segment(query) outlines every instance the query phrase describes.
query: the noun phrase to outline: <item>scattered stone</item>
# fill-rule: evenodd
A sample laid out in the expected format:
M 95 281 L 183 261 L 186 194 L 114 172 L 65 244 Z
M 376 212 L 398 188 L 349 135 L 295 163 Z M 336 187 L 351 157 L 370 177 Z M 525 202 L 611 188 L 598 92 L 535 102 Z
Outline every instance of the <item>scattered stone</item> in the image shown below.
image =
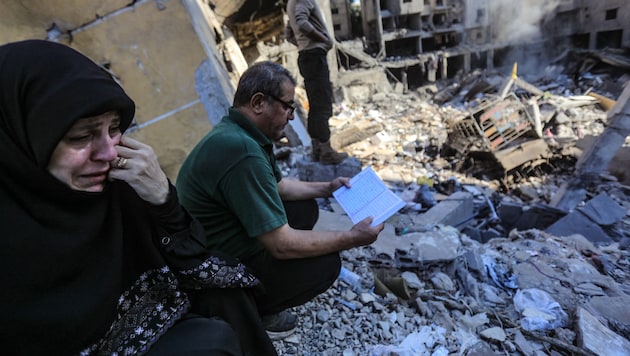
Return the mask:
M 455 286 L 453 282 L 446 273 L 438 272 L 430 279 L 436 289 L 441 290 L 448 292 L 451 292 L 455 290 Z
M 320 322 L 324 322 L 328 320 L 330 316 L 330 313 L 326 310 L 319 310 L 317 313 L 317 320 Z
M 368 304 L 372 303 L 376 301 L 376 299 L 374 295 L 370 293 L 361 293 L 360 298 L 359 296 L 360 301 L 364 304 Z
M 499 327 L 493 327 L 486 329 L 481 332 L 480 335 L 486 339 L 491 341 L 495 341 L 502 342 L 506 340 L 506 335 L 503 329 Z

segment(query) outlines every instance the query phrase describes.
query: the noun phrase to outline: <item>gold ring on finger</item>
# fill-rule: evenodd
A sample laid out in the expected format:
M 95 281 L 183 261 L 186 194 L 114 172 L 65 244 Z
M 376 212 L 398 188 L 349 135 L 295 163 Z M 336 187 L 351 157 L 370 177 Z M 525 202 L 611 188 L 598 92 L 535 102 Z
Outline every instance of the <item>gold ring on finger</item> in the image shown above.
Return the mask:
M 117 164 L 116 162 L 116 167 L 123 170 L 126 165 L 128 160 L 126 158 L 122 157 L 118 157 Z

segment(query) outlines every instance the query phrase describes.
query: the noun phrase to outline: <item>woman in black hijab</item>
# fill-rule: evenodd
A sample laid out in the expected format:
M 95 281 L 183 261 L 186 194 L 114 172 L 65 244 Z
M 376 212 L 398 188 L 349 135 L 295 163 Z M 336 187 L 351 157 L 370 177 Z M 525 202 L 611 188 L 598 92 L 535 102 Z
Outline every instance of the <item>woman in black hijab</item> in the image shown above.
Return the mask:
M 43 40 L 28 40 L 0 46 L 0 224 L 4 230 L 0 239 L 0 348 L 3 354 L 47 355 L 70 354 L 152 354 L 203 351 L 207 354 L 276 354 L 258 319 L 246 291 L 259 283 L 240 263 L 205 250 L 203 231 L 179 204 L 175 189 L 163 173 L 151 148 L 122 134 L 130 124 L 135 111 L 134 103 L 108 74 L 85 56 L 67 46 Z

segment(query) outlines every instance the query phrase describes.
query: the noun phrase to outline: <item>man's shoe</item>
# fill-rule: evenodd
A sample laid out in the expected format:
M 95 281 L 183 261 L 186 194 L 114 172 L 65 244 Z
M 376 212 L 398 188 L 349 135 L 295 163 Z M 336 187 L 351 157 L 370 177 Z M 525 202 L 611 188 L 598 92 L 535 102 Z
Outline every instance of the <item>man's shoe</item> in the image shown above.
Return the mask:
M 296 329 L 297 325 L 297 317 L 288 311 L 285 310 L 279 313 L 270 315 L 262 316 L 262 322 L 265 329 L 271 340 L 277 340 L 282 339 L 294 333 Z

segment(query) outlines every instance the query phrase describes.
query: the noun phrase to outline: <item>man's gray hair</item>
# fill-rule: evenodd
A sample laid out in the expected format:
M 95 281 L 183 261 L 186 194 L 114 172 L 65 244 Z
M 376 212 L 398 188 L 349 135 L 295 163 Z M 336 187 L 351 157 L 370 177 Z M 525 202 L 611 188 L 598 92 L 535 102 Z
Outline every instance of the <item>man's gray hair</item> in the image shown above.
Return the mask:
M 244 72 L 239 81 L 233 101 L 233 107 L 237 107 L 249 104 L 250 100 L 255 93 L 261 93 L 278 97 L 282 97 L 283 94 L 281 84 L 288 80 L 292 85 L 296 86 L 296 81 L 288 70 L 279 64 L 270 61 L 256 62 Z

